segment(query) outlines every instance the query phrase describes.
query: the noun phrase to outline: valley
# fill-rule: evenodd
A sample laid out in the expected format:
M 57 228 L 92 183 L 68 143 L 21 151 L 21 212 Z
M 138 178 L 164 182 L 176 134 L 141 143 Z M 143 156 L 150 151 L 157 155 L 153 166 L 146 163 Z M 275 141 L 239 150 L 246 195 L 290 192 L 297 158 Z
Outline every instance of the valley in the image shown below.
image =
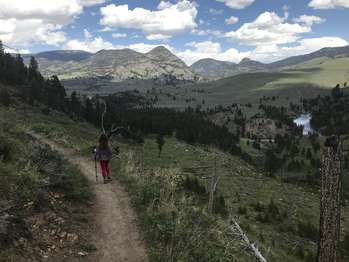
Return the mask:
M 4 248 L 0 249 L 1 261 L 9 261 L 14 257 L 19 261 L 59 260 L 59 256 L 68 252 L 71 262 L 83 258 L 100 261 L 112 254 L 113 245 L 108 245 L 104 251 L 100 239 L 91 244 L 95 237 L 89 228 L 98 225 L 93 214 L 89 213 L 89 205 L 97 205 L 102 186 L 114 193 L 122 187 L 131 201 L 120 204 L 135 211 L 135 234 L 143 237 L 149 261 L 162 261 L 164 257 L 172 261 L 252 261 L 256 254 L 242 239 L 234 225 L 234 220 L 269 261 L 315 261 L 318 248 L 321 186 L 320 166 L 327 138 L 337 133 L 343 136 L 349 134 L 348 48 L 325 49 L 305 56 L 289 58 L 269 65 L 246 59 L 237 65 L 224 63 L 223 67 L 235 73 L 224 72 L 219 61 L 206 60 L 200 66 L 201 73 L 188 66 L 162 46 L 144 54 L 129 50 L 103 50 L 94 54 L 78 51 L 55 51 L 35 55 L 36 59 L 24 56 L 25 65 L 19 56 L 15 57 L 4 53 L 0 58 L 12 67 L 0 67 L 0 113 L 1 119 L 0 140 L 0 178 L 3 185 L 1 203 L 15 201 L 17 209 L 0 209 L 0 227 L 10 238 L 10 242 L 0 230 L 0 241 Z M 111 161 L 114 182 L 107 185 L 95 184 L 91 150 L 103 128 L 108 131 L 123 126 L 126 132 L 110 137 L 110 144 L 116 156 Z M 70 231 L 83 241 L 59 246 L 60 236 L 55 233 L 43 244 L 28 219 L 50 211 L 76 225 L 72 229 L 63 223 L 65 232 Z M 349 191 L 348 156 L 344 155 L 340 240 L 338 250 L 339 261 L 348 261 L 349 239 Z M 84 160 L 88 181 L 78 168 L 82 161 L 65 162 L 69 170 L 56 167 L 63 151 Z M 51 196 L 49 207 L 41 207 L 40 196 L 41 192 L 51 195 L 62 194 L 58 209 Z M 53 171 L 42 169 L 40 158 L 51 154 Z M 68 188 L 63 180 L 42 189 L 46 181 L 56 179 L 61 172 L 70 183 Z M 113 215 L 122 211 L 115 200 L 109 198 L 103 209 L 115 208 Z M 44 152 L 42 141 L 55 146 L 59 152 Z M 23 232 L 12 227 L 10 217 L 15 217 L 23 226 Z M 39 145 L 39 156 L 29 154 L 32 143 Z M 42 139 L 33 143 L 27 136 L 33 133 Z M 48 225 L 50 220 L 44 216 L 42 230 Z M 121 235 L 118 244 L 131 240 Z M 114 229 L 112 217 L 104 215 Z M 205 73 L 204 67 L 213 62 L 207 68 L 213 73 Z M 304 129 L 304 115 L 309 115 Z M 112 235 L 102 230 L 106 239 Z M 128 224 L 121 219 L 119 224 Z M 221 74 L 215 79 L 216 71 Z M 69 218 L 69 212 L 76 214 Z M 117 242 L 112 236 L 110 242 Z

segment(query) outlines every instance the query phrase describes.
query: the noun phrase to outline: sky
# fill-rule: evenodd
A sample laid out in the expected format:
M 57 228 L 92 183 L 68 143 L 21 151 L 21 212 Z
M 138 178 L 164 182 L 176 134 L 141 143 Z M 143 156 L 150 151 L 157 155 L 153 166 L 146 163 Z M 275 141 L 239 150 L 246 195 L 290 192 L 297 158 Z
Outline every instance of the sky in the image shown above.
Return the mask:
M 238 63 L 245 57 L 267 63 L 279 60 L 291 56 L 309 53 L 325 47 L 346 46 L 349 41 L 349 0 L 184 0 L 60 0 L 0 0 L 0 37 L 9 52 L 34 53 L 50 50 L 82 50 L 90 52 L 96 52 L 102 49 L 117 49 L 128 48 L 144 53 L 160 45 L 165 46 L 189 65 L 203 58 L 210 58 Z

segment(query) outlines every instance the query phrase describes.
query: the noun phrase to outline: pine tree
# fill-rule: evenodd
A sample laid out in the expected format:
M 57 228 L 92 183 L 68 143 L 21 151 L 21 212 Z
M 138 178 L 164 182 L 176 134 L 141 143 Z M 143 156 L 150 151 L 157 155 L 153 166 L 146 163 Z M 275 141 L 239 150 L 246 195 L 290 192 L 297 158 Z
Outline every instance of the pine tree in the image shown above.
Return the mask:
M 0 89 L 0 104 L 1 104 L 7 107 L 10 106 L 12 101 L 11 102 L 11 97 L 7 89 L 2 87 Z
M 5 53 L 3 44 L 1 40 L 0 41 L 0 56 L 3 56 Z
M 95 114 L 92 101 L 90 100 L 92 99 L 86 98 L 85 103 L 85 110 L 84 115 L 86 120 L 90 122 L 93 122 L 94 120 L 94 114 Z

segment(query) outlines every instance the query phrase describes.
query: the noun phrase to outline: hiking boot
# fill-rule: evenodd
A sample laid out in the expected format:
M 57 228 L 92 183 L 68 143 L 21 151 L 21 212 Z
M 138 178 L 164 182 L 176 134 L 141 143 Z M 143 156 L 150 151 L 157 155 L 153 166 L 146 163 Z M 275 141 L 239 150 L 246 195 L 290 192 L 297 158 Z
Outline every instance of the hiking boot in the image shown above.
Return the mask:
M 111 181 L 112 179 L 109 175 L 107 178 L 108 181 Z
M 105 177 L 103 180 L 104 180 L 103 183 L 106 184 L 108 183 L 108 181 Z

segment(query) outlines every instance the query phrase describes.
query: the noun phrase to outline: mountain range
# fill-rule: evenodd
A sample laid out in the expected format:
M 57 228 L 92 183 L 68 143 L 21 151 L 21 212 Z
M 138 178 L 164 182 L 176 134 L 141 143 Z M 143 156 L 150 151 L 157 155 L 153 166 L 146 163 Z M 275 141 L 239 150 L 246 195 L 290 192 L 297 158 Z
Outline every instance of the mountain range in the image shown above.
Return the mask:
M 344 47 L 324 48 L 319 50 L 315 52 L 309 54 L 290 57 L 282 60 L 267 64 L 262 63 L 245 58 L 238 64 L 230 62 L 214 60 L 215 59 L 203 59 L 198 61 L 191 66 L 192 69 L 199 74 L 207 76 L 212 79 L 219 79 L 244 73 L 269 72 L 273 72 L 282 71 L 298 65 L 300 65 L 315 59 L 320 58 L 327 58 L 332 59 L 342 57 L 349 57 L 349 45 Z
M 90 78 L 106 78 L 113 82 L 120 82 L 132 79 L 141 79 L 146 80 L 150 79 L 166 81 L 174 80 L 195 82 L 203 78 L 196 73 L 181 60 L 164 47 L 159 46 L 147 53 L 143 54 L 130 49 L 112 50 L 102 50 L 94 54 L 82 51 L 54 51 L 39 53 L 34 55 L 38 62 L 41 71 L 44 76 L 49 76 L 55 74 L 62 80 Z M 24 58 L 28 62 L 29 54 Z
M 324 48 L 312 53 L 304 55 L 290 57 L 279 61 L 267 64 L 252 60 L 248 58 L 242 59 L 240 63 L 235 63 L 211 59 L 209 58 L 200 60 L 189 67 L 180 59 L 163 46 L 159 46 L 147 53 L 141 53 L 130 49 L 112 50 L 102 50 L 94 54 L 83 51 L 73 50 L 68 51 L 64 50 L 44 52 L 32 55 L 24 55 L 25 62 L 28 63 L 30 56 L 34 56 L 37 60 L 39 64 L 40 70 L 44 76 L 49 76 L 55 74 L 63 81 L 68 88 L 74 88 L 78 85 L 78 89 L 90 88 L 92 87 L 95 91 L 99 88 L 108 85 L 109 90 L 112 91 L 112 85 L 118 86 L 125 81 L 130 88 L 137 87 L 142 81 L 147 82 L 147 86 L 158 85 L 165 85 L 174 86 L 183 83 L 188 83 L 205 82 L 224 78 L 245 73 L 270 72 L 278 72 L 290 70 L 294 70 L 312 62 L 317 61 L 316 66 L 312 69 L 318 69 L 321 64 L 325 61 L 349 57 L 349 46 L 332 48 Z

